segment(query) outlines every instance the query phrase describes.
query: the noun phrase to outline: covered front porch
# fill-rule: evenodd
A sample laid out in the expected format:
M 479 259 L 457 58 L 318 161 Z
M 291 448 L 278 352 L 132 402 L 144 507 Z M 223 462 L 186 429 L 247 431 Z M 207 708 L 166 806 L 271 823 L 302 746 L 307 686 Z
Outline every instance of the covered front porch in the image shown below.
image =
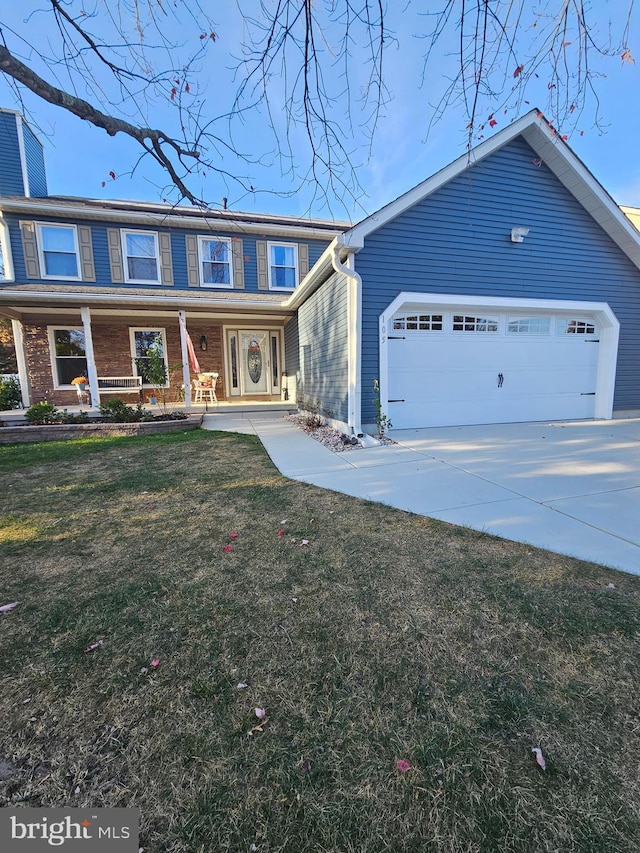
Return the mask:
M 139 403 L 155 412 L 158 406 L 191 411 L 233 410 L 233 406 L 295 406 L 295 377 L 289 378 L 286 367 L 285 326 L 294 314 L 268 305 L 258 312 L 254 303 L 249 310 L 217 310 L 181 305 L 171 309 L 144 305 L 87 304 L 77 305 L 26 304 L 10 309 L 24 406 L 45 400 L 70 411 L 77 407 L 97 412 L 104 401 L 117 396 L 130 404 Z M 297 352 L 290 355 L 295 364 Z

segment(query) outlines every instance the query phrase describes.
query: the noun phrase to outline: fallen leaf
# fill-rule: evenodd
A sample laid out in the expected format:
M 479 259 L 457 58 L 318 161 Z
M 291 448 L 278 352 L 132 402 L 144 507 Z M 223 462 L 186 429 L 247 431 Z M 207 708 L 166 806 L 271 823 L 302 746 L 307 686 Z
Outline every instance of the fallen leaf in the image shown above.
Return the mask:
M 301 547 L 307 546 L 310 544 L 308 539 L 303 539 L 300 544 Z
M 226 552 L 234 551 L 233 550 L 233 546 L 228 544 L 228 545 L 223 546 L 222 550 Z
M 282 525 L 285 525 L 287 523 L 288 519 L 284 519 L 280 521 L 281 526 Z
M 255 715 L 258 719 L 262 719 L 266 716 L 266 712 L 263 708 L 257 707 L 254 710 Z
M 229 532 L 229 537 L 232 538 L 238 538 L 239 534 L 236 532 L 231 532 L 230 534 Z
M 310 773 L 312 769 L 312 763 L 309 759 L 305 759 L 301 764 L 301 769 L 303 772 Z
M 590 583 L 586 583 L 588 584 L 585 584 L 585 589 L 589 590 L 587 591 L 592 591 L 596 589 L 597 588 L 594 584 Z
M 298 598 L 297 597 L 293 597 L 292 600 L 293 603 L 297 603 L 298 602 Z
M 396 763 L 397 770 L 402 773 L 406 773 L 412 766 L 410 762 L 404 759 L 398 759 Z
M 611 589 L 615 589 L 617 588 L 615 584 L 613 583 L 609 583 L 607 587 L 607 588 Z
M 140 671 L 140 674 L 143 675 L 147 673 L 148 672 L 148 668 L 146 667 L 142 667 Z
M 248 684 L 246 682 L 242 681 L 236 685 L 236 689 L 239 690 L 245 689 L 248 688 Z
M 85 652 L 90 652 L 96 650 L 100 648 L 104 645 L 104 639 L 100 639 L 95 642 L 89 645 L 85 650 Z
M 16 607 L 17 606 L 19 602 L 16 601 L 0 606 L 0 613 L 5 613 L 10 611 Z
M 535 754 L 536 761 L 538 765 L 542 770 L 546 770 L 546 763 L 540 748 L 532 748 L 532 753 Z
M 156 658 L 154 658 L 150 663 L 150 667 L 154 668 L 154 669 L 158 667 L 160 663 L 160 659 Z

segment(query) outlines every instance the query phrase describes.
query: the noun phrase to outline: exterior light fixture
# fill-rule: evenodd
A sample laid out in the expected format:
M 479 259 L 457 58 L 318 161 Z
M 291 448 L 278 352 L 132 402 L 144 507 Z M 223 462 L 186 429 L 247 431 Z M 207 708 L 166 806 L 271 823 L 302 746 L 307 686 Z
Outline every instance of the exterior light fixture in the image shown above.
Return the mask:
M 518 243 L 524 242 L 524 238 L 529 234 L 530 229 L 526 227 L 516 227 L 511 229 L 511 242 Z
M 203 334 L 200 338 L 200 348 L 202 351 L 206 351 L 208 347 L 207 337 Z

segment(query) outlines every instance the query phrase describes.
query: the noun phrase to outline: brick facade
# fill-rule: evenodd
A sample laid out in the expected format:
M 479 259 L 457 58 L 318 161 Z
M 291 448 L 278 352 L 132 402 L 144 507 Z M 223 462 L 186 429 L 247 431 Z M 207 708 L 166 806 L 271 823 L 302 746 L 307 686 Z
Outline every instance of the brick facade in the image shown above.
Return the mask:
M 130 336 L 130 328 L 163 328 L 165 333 L 171 387 L 166 394 L 169 402 L 178 399 L 183 380 L 179 322 L 171 323 L 165 318 L 159 321 L 118 323 L 108 324 L 97 322 L 92 323 L 92 335 L 98 376 L 133 376 Z M 55 390 L 47 325 L 24 325 L 25 352 L 28 368 L 31 403 L 47 400 L 59 407 L 77 405 L 78 399 L 76 390 Z M 201 322 L 188 328 L 202 372 L 218 372 L 220 376 L 216 389 L 218 399 L 225 398 L 222 328 L 219 324 Z M 128 403 L 138 402 L 138 392 L 117 394 Z M 207 336 L 207 352 L 200 351 L 199 342 L 202 335 Z M 151 389 L 144 389 L 143 394 L 145 401 L 150 395 Z M 66 323 L 54 323 L 56 328 L 67 328 Z M 110 399 L 117 395 L 105 395 L 103 399 Z

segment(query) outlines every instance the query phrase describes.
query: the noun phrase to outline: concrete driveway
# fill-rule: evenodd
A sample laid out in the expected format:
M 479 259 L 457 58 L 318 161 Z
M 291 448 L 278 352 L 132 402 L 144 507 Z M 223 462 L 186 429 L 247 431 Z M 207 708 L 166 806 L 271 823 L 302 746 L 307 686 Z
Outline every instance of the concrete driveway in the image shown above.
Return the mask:
M 276 466 L 288 477 L 330 489 L 561 553 L 640 574 L 640 418 L 617 420 L 471 426 L 392 431 L 392 437 L 398 444 L 334 454 L 283 419 L 246 415 L 244 431 L 256 431 Z M 225 428 L 220 421 L 208 428 Z

